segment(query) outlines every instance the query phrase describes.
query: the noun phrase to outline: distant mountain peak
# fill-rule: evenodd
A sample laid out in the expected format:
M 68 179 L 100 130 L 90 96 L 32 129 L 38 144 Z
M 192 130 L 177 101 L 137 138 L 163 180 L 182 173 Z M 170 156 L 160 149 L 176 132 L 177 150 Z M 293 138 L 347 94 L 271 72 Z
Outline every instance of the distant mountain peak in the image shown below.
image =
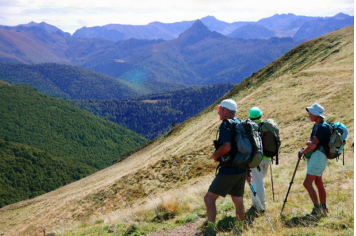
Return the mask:
M 33 21 L 29 22 L 31 23 L 25 24 L 21 24 L 18 26 L 29 27 L 35 27 L 40 28 L 48 32 L 49 33 L 54 33 L 58 31 L 64 32 L 55 26 L 49 24 L 43 21 L 41 23 L 37 23 Z
M 342 20 L 346 19 L 350 17 L 351 16 L 346 14 L 339 12 L 341 13 L 336 14 L 333 18 L 338 20 Z
M 213 37 L 222 36 L 224 36 L 216 32 L 211 32 L 208 28 L 208 27 L 203 24 L 201 20 L 198 20 L 194 22 L 194 24 L 179 36 L 178 39 L 179 40 L 184 44 L 193 44 L 206 38 L 210 36 Z
M 202 20 L 206 19 L 205 20 L 207 19 L 212 20 L 217 20 L 216 17 L 208 15 L 208 16 L 202 18 Z

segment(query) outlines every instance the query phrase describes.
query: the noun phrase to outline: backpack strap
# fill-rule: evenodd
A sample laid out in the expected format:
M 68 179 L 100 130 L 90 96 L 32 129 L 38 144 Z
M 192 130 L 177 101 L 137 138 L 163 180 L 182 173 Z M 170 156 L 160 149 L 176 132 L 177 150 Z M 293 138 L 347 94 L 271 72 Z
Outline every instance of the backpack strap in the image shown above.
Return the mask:
M 344 164 L 344 148 L 343 150 L 343 166 Z

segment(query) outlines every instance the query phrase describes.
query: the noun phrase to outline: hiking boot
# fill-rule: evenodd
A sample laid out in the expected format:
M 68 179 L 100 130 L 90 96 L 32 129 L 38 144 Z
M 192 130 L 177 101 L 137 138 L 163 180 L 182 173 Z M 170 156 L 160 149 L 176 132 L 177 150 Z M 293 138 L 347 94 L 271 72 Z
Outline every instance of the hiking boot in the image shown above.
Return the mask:
M 216 231 L 208 227 L 206 227 L 204 231 L 204 234 L 202 235 L 207 236 L 216 236 Z
M 313 211 L 312 209 L 311 215 L 316 216 L 322 215 L 322 209 L 320 205 L 318 204 L 314 204 Z
M 260 214 L 258 209 L 254 206 L 251 206 L 251 208 L 249 208 L 245 214 L 245 217 L 246 223 L 251 225 L 254 222 L 255 218 L 259 217 Z
M 327 216 L 328 210 L 328 209 L 325 203 L 322 203 L 321 206 L 321 211 L 323 215 Z
M 260 211 L 258 210 L 256 206 L 252 205 L 254 206 L 250 206 L 252 207 L 248 209 L 247 214 L 256 215 L 258 215 Z

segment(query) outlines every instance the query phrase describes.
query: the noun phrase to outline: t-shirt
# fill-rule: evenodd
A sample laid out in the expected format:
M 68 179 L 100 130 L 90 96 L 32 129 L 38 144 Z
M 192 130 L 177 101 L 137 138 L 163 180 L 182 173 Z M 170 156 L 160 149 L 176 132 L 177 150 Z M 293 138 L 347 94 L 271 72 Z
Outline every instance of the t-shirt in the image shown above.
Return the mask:
M 230 142 L 232 144 L 234 141 L 233 133 L 232 128 L 233 128 L 231 124 L 230 124 L 228 120 L 224 120 L 221 124 L 219 128 L 219 136 L 218 141 L 220 145 L 221 145 L 226 142 Z M 225 165 L 223 164 L 221 168 L 219 170 L 219 174 L 222 175 L 233 175 L 245 173 L 247 172 L 247 169 L 243 169 L 229 165 Z M 230 153 L 227 154 L 222 157 L 227 158 L 228 158 Z M 230 162 L 231 164 L 231 159 L 234 157 L 230 156 Z
M 328 145 L 331 134 L 331 132 L 330 128 L 326 123 L 324 120 L 322 123 L 318 124 L 314 124 L 310 139 L 312 141 L 314 138 L 315 136 L 319 141 L 319 142 L 316 149 L 318 149 L 321 145 L 327 153 L 329 150 Z

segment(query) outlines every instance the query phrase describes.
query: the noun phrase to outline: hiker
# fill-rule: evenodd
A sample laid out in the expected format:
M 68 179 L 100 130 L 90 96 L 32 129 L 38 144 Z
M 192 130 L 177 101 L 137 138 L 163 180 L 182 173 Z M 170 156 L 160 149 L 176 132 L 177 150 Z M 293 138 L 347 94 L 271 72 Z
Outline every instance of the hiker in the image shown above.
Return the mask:
M 208 224 L 206 230 L 206 235 L 216 235 L 215 229 L 216 207 L 216 201 L 219 196 L 225 197 L 228 193 L 230 195 L 235 206 L 236 216 L 236 221 L 235 228 L 236 232 L 242 232 L 243 227 L 244 211 L 243 198 L 245 183 L 245 179 L 251 182 L 251 176 L 246 169 L 237 168 L 232 166 L 232 161 L 233 157 L 232 147 L 234 140 L 231 123 L 238 121 L 234 120 L 237 109 L 237 105 L 235 101 L 231 99 L 225 99 L 214 109 L 218 110 L 218 114 L 222 122 L 219 128 L 219 137 L 218 137 L 216 150 L 212 153 L 212 159 L 216 162 L 220 161 L 221 167 L 218 173 L 209 188 L 204 198 L 207 209 Z
M 328 144 L 331 133 L 330 129 L 324 120 L 325 119 L 324 112 L 324 108 L 320 105 L 315 103 L 310 107 L 305 108 L 309 114 L 310 120 L 315 123 L 311 133 L 310 140 L 306 142 L 307 147 L 299 154 L 304 155 L 308 162 L 307 167 L 307 174 L 303 184 L 306 189 L 307 190 L 314 205 L 311 215 L 326 215 L 328 211 L 326 204 L 326 192 L 325 188 L 323 184 L 322 175 L 326 167 L 327 163 L 327 158 L 325 154 L 328 150 Z M 314 189 L 313 185 L 314 181 L 318 190 L 319 196 L 319 200 L 315 190 Z M 320 205 L 318 204 L 320 199 Z
M 264 209 L 260 209 L 260 207 L 257 202 L 257 200 L 253 195 L 251 191 L 252 207 L 247 211 L 251 214 L 252 214 L 266 210 L 266 205 L 265 188 L 263 180 L 265 176 L 266 176 L 271 163 L 271 157 L 263 156 L 262 162 L 260 163 L 258 167 L 254 168 L 251 169 L 252 179 L 252 181 L 254 184 L 255 189 L 258 196 Z M 252 107 L 249 111 L 249 118 L 256 123 L 259 124 L 263 121 L 262 116 L 263 112 L 257 107 Z

